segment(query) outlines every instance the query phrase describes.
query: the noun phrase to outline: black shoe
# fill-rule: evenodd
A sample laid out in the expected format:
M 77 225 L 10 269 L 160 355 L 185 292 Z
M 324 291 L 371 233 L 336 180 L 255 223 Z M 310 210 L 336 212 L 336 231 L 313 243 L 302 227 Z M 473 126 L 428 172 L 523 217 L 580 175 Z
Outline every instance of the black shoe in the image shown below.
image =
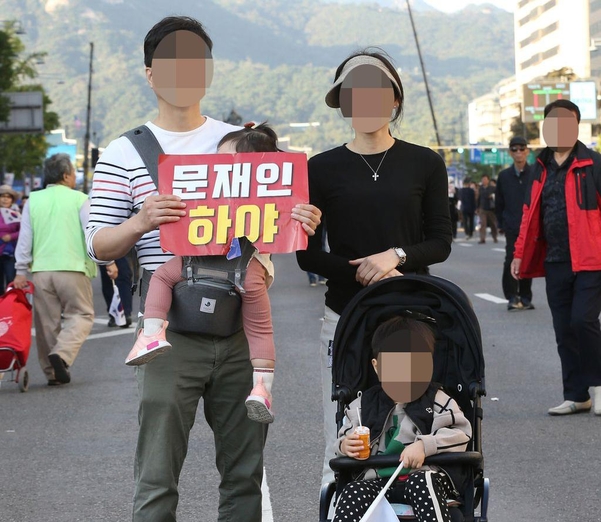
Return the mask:
M 64 384 L 55 379 L 49 379 L 47 384 L 49 385 L 47 386 L 59 386 Z
M 525 310 L 532 310 L 536 308 L 534 306 L 529 299 L 522 298 L 521 300 L 522 308 Z
M 57 354 L 49 354 L 49 360 L 54 370 L 55 374 L 55 380 L 62 384 L 68 384 L 71 380 L 70 373 L 68 370 L 68 366 L 61 357 Z
M 126 316 L 125 319 L 126 319 L 126 323 L 125 325 L 121 325 L 120 328 L 126 328 L 130 327 L 132 323 L 132 319 L 131 316 Z
M 117 326 L 114 318 L 111 314 L 109 317 L 109 320 L 107 324 L 108 327 L 115 327 Z
M 522 302 L 516 297 L 512 297 L 509 301 L 507 307 L 508 311 L 511 311 L 522 310 L 523 308 Z

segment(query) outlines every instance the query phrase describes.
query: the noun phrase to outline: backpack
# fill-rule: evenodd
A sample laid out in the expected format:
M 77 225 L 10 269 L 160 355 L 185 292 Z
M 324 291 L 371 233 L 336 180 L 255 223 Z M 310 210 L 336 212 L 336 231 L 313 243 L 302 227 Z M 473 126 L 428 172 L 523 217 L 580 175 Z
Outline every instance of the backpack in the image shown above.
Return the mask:
M 240 294 L 245 292 L 243 286 L 248 266 L 255 251 L 254 245 L 245 237 L 237 239 L 240 245 L 240 255 L 232 259 L 222 256 L 183 256 L 182 269 L 182 281 L 173 286 L 172 305 L 167 317 L 169 324 L 168 329 L 180 333 L 191 333 L 227 337 L 242 329 L 241 299 Z M 130 141 L 141 157 L 156 187 L 158 188 L 158 156 L 164 153 L 157 139 L 147 126 L 143 125 L 121 134 Z M 150 272 L 144 270 L 141 287 L 141 307 L 142 311 L 150 277 Z

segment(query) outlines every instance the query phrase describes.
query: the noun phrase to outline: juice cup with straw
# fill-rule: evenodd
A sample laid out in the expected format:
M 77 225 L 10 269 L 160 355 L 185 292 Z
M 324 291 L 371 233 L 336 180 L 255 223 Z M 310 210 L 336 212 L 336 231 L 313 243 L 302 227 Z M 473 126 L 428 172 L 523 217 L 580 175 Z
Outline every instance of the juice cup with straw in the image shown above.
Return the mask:
M 354 433 L 358 434 L 360 439 L 363 443 L 363 449 L 359 451 L 358 459 L 363 460 L 369 458 L 371 452 L 370 449 L 370 431 L 369 427 L 363 426 L 362 427 L 360 413 L 357 407 L 357 412 L 360 426 L 355 429 Z

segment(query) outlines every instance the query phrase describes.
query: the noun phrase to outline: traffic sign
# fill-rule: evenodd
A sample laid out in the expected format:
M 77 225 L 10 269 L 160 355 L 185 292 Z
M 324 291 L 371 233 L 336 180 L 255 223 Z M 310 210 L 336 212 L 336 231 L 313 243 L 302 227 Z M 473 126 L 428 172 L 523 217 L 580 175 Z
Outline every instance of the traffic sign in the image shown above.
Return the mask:
M 22 92 L 5 92 L 0 94 L 8 99 L 11 105 L 10 113 L 8 121 L 4 122 L 0 122 L 0 134 L 5 133 L 41 133 L 44 131 L 43 108 L 43 93 L 40 91 L 26 91 Z
M 482 154 L 482 164 L 487 165 L 504 165 L 512 163 L 513 161 L 507 150 L 501 150 L 495 149 L 491 151 L 484 151 Z
M 499 165 L 499 152 L 497 151 L 486 151 L 482 152 L 482 158 L 481 163 L 484 165 Z

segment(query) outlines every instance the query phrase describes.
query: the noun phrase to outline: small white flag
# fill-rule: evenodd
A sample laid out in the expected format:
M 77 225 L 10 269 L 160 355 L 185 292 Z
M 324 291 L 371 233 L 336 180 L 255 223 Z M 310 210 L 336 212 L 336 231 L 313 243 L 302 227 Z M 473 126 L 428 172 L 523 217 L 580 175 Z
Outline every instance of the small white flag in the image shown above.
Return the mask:
M 120 297 L 119 291 L 117 286 L 113 282 L 113 297 L 109 309 L 109 313 L 115 320 L 116 326 L 122 326 L 126 325 L 126 320 L 122 303 Z

